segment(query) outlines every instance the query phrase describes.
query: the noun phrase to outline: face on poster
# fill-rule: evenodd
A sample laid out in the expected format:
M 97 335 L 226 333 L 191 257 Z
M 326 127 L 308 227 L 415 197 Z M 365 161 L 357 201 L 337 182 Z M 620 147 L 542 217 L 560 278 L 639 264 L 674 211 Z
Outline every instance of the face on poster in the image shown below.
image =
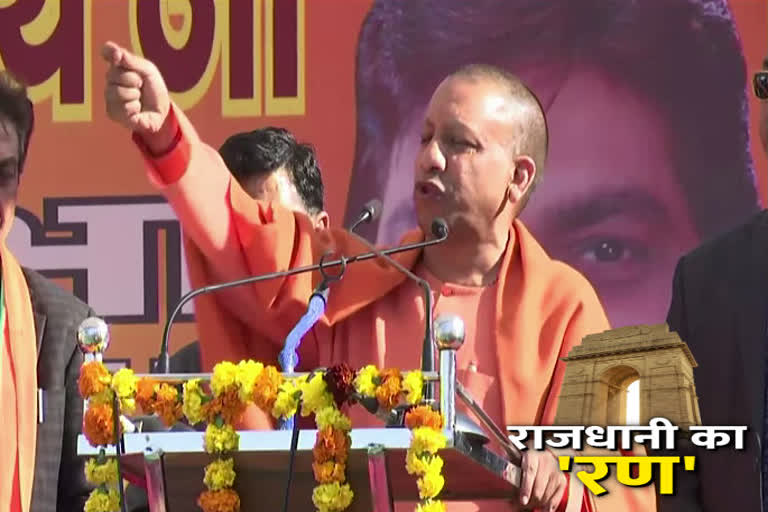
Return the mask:
M 104 40 L 115 40 L 157 63 L 178 103 L 188 113 L 203 139 L 216 148 L 231 134 L 266 126 L 283 126 L 315 146 L 321 164 L 332 225 L 340 226 L 373 196 L 384 201 L 382 218 L 365 235 L 383 244 L 394 244 L 415 222 L 411 196 L 424 111 L 434 88 L 449 72 L 474 61 L 493 64 L 520 76 L 537 95 L 548 115 L 549 153 L 541 182 L 521 218 L 552 257 L 565 261 L 584 274 L 596 288 L 614 326 L 664 322 L 669 301 L 672 273 L 680 255 L 710 237 L 749 218 L 766 198 L 765 157 L 757 138 L 760 108 L 748 87 L 765 54 L 768 16 L 764 2 L 628 1 L 548 2 L 545 7 L 532 0 L 459 2 L 257 0 L 242 2 L 173 0 L 154 4 L 135 0 L 107 3 L 74 0 L 57 2 L 4 2 L 0 4 L 0 62 L 29 82 L 36 109 L 36 126 L 19 192 L 17 215 L 8 243 L 24 265 L 43 271 L 86 300 L 114 326 L 109 358 L 125 360 L 141 372 L 157 350 L 164 320 L 188 286 L 178 224 L 168 205 L 152 189 L 130 137 L 106 120 L 102 92 L 105 67 L 97 55 Z M 195 339 L 191 305 L 174 331 L 173 350 Z

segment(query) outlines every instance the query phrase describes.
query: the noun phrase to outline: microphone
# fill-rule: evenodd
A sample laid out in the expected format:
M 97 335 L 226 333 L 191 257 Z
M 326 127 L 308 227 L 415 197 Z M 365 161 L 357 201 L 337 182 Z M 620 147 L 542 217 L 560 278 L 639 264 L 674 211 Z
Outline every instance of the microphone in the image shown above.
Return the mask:
M 433 304 L 431 287 L 427 281 L 419 277 L 388 255 L 387 251 L 380 251 L 371 243 L 365 239 L 355 234 L 360 241 L 380 258 L 384 260 L 417 284 L 424 290 L 425 310 L 425 333 L 422 348 L 422 372 L 435 372 L 435 351 L 433 345 L 433 317 L 432 312 Z M 435 243 L 441 243 L 448 237 L 449 231 L 447 224 L 443 219 L 437 218 L 432 221 L 431 230 Z M 425 383 L 424 398 L 428 401 L 435 400 L 436 382 Z
M 358 226 L 364 223 L 370 223 L 377 219 L 380 215 L 382 207 L 382 202 L 378 199 L 371 199 L 363 207 L 360 213 L 348 230 L 353 233 Z
M 329 285 L 331 281 L 340 280 L 343 275 L 344 267 L 339 275 L 329 276 L 325 274 L 321 258 L 321 266 L 320 270 L 323 275 L 323 279 L 309 299 L 307 310 L 288 335 L 284 343 L 284 347 L 278 358 L 283 372 L 293 373 L 299 361 L 298 348 L 303 338 L 324 314 L 329 294 Z M 378 218 L 381 210 L 381 200 L 373 199 L 366 204 L 358 218 L 349 230 L 352 234 L 355 228 L 364 223 L 369 223 Z M 283 422 L 279 422 L 279 429 L 286 430 L 293 428 L 294 417 L 292 417 Z
M 171 329 L 177 316 L 189 301 L 200 295 L 216 292 L 221 290 L 294 275 L 341 266 L 378 257 L 378 253 L 370 252 L 350 257 L 343 257 L 331 261 L 284 270 L 201 287 L 190 291 L 181 298 L 172 312 L 165 324 L 160 351 L 156 363 L 151 372 L 155 374 L 170 374 L 170 356 L 169 345 Z M 401 252 L 420 249 L 438 243 L 443 240 L 426 240 L 422 242 L 409 244 L 381 251 L 385 254 L 393 254 Z M 366 222 L 370 222 L 375 219 L 380 211 L 380 207 L 376 209 L 376 205 L 381 203 L 377 200 L 373 200 L 366 203 L 366 207 L 369 211 L 361 222 L 355 222 L 354 227 Z M 325 304 L 323 303 L 322 308 L 324 313 Z M 323 316 L 321 312 L 317 319 Z M 314 307 L 318 306 L 316 301 Z
M 282 350 L 279 355 L 279 361 L 284 372 L 293 373 L 299 361 L 297 351 L 303 337 L 324 314 L 328 298 L 330 281 L 340 279 L 343 273 L 332 278 L 323 273 L 322 259 L 320 271 L 323 275 L 323 280 L 310 297 L 308 304 L 307 311 L 287 336 Z M 378 199 L 372 199 L 365 204 L 361 212 L 348 230 L 353 234 L 355 229 L 363 223 L 369 223 L 379 218 L 382 202 Z

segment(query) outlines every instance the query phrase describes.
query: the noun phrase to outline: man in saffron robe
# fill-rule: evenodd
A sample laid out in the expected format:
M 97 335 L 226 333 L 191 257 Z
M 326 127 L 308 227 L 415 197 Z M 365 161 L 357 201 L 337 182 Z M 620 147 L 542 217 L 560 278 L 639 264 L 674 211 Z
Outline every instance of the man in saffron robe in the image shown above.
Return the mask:
M 90 490 L 85 480 L 83 459 L 77 457 L 76 444 L 83 417 L 83 405 L 77 382 L 83 357 L 77 343 L 77 328 L 84 319 L 94 314 L 87 305 L 38 273 L 21 267 L 5 244 L 14 219 L 17 196 L 33 126 L 34 112 L 23 84 L 7 71 L 0 71 L 0 257 L 2 261 L 2 277 L 0 281 L 0 328 L 3 335 L 0 350 L 0 417 L 3 423 L 0 432 L 0 510 L 14 512 L 52 512 L 60 510 L 82 510 Z
M 546 120 L 538 100 L 516 77 L 489 66 L 470 66 L 451 75 L 437 88 L 427 110 L 415 172 L 414 200 L 422 229 L 405 235 L 403 242 L 422 241 L 436 216 L 444 218 L 452 231 L 447 241 L 419 252 L 400 253 L 396 259 L 430 282 L 435 293 L 433 315 L 458 312 L 466 324 L 466 341 L 458 353 L 459 378 L 498 425 L 550 424 L 554 418 L 565 365 L 560 360 L 586 335 L 610 328 L 594 290 L 582 276 L 566 265 L 551 259 L 517 218 L 541 174 L 547 150 Z M 184 114 L 172 102 L 161 75 L 153 64 L 112 43 L 105 44 L 102 57 L 110 64 L 105 93 L 109 117 L 130 129 L 147 162 L 150 177 L 175 210 L 185 230 L 189 273 L 195 286 L 314 263 L 329 247 L 346 256 L 366 252 L 365 246 L 342 229 L 315 231 L 308 217 L 272 203 L 252 199 L 232 177 L 216 151 L 202 142 Z M 424 308 L 421 288 L 384 262 L 372 260 L 348 266 L 343 280 L 333 285 L 323 321 L 303 340 L 300 353 L 302 367 L 308 368 L 344 362 L 355 368 L 366 364 L 407 369 L 419 366 Z M 239 360 L 248 356 L 250 339 L 267 340 L 278 347 L 303 310 L 320 276 L 304 274 L 201 297 L 195 306 L 201 343 L 216 346 L 216 360 L 203 350 L 203 366 L 209 368 L 219 360 Z M 534 506 L 542 510 L 589 509 L 589 498 L 576 478 L 568 482 L 551 453 L 525 450 L 520 501 L 502 506 L 505 510 Z M 653 489 L 615 489 L 603 510 L 654 510 Z M 350 411 L 354 426 L 371 425 L 371 418 L 355 408 Z M 449 504 L 450 510 L 495 509 L 491 504 Z

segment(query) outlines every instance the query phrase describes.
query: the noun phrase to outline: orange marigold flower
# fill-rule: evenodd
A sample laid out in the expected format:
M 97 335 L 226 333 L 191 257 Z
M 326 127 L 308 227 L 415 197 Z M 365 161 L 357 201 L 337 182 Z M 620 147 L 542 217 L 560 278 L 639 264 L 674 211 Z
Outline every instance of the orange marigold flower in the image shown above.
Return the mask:
M 253 399 L 256 405 L 263 411 L 271 411 L 277 397 L 278 390 L 284 379 L 281 373 L 273 366 L 267 366 L 259 374 L 254 384 Z
M 116 442 L 114 427 L 113 409 L 111 404 L 107 403 L 88 407 L 83 422 L 83 432 L 90 443 L 94 446 L 113 444 Z
M 154 413 L 155 389 L 159 386 L 159 382 L 150 378 L 142 378 L 137 382 L 136 402 L 139 406 L 144 414 L 150 415 Z
M 399 395 L 402 389 L 402 380 L 399 369 L 395 368 L 382 370 L 380 375 L 381 383 L 376 389 L 376 397 L 380 406 L 386 410 L 391 410 L 399 403 Z
M 98 361 L 91 361 L 81 366 L 78 385 L 81 396 L 85 399 L 89 398 L 94 395 L 101 393 L 109 387 L 111 380 L 110 373 L 102 363 Z
M 207 490 L 201 493 L 197 501 L 198 506 L 202 508 L 204 512 L 238 512 L 240 509 L 240 498 L 236 491 L 232 489 L 223 489 L 215 491 Z
M 406 427 L 412 430 L 419 427 L 428 427 L 437 430 L 441 430 L 443 425 L 443 419 L 441 414 L 433 409 L 432 407 L 424 405 L 412 408 L 406 413 L 405 420 Z
M 320 464 L 334 460 L 338 463 L 346 463 L 349 449 L 351 445 L 351 439 L 347 433 L 343 431 L 335 429 L 329 426 L 319 431 L 318 432 L 313 452 L 315 462 Z
M 182 403 L 179 397 L 178 390 L 173 386 L 163 383 L 157 388 L 156 395 L 156 399 L 153 407 L 155 412 L 161 419 L 165 425 L 170 427 L 179 421 L 183 415 L 182 408 Z
M 341 483 L 345 481 L 345 463 L 337 463 L 333 461 L 327 461 L 323 463 L 313 463 L 313 470 L 316 481 L 321 484 L 325 484 L 335 482 L 339 482 Z
M 239 395 L 239 389 L 235 386 L 230 386 L 218 396 L 204 405 L 202 409 L 208 423 L 213 423 L 217 415 L 221 415 L 224 422 L 231 425 L 237 423 L 244 412 L 246 408 L 246 404 L 241 401 Z

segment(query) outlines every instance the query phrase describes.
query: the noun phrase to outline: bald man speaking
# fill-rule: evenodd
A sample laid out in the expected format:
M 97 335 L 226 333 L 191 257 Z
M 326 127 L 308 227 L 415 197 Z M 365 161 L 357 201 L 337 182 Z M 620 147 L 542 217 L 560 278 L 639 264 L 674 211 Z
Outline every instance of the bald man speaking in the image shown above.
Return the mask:
M 421 134 L 421 148 L 414 166 L 413 196 L 421 229 L 403 235 L 403 243 L 423 241 L 435 218 L 444 218 L 451 231 L 446 241 L 421 250 L 397 254 L 397 260 L 430 283 L 434 292 L 434 311 L 426 312 L 422 289 L 398 271 L 375 259 L 348 266 L 343 280 L 334 284 L 323 320 L 303 339 L 300 355 L 303 370 L 345 362 L 354 368 L 369 364 L 407 369 L 419 366 L 425 314 L 459 313 L 466 324 L 466 339 L 458 354 L 459 379 L 498 425 L 550 424 L 554 419 L 564 371 L 563 357 L 587 335 L 609 329 L 606 315 L 591 285 L 571 267 L 550 258 L 518 218 L 542 173 L 547 153 L 547 124 L 539 101 L 517 77 L 490 66 L 472 65 L 455 72 L 438 86 L 428 106 Z M 112 43 L 105 44 L 102 57 L 110 64 L 105 92 L 109 117 L 129 129 L 146 162 L 150 179 L 167 198 L 183 225 L 191 280 L 195 287 L 315 263 L 328 248 L 346 256 L 366 252 L 366 246 L 343 229 L 315 230 L 310 219 L 277 203 L 255 200 L 234 180 L 216 151 L 202 142 L 183 112 L 173 104 L 161 74 L 153 64 Z M 215 345 L 221 360 L 239 360 L 251 350 L 250 343 L 281 345 L 285 336 L 304 311 L 320 276 L 305 274 L 234 289 L 195 303 L 201 343 Z M 564 510 L 569 501 L 581 510 L 589 510 L 593 501 L 577 479 L 568 480 L 550 452 L 525 450 L 520 500 L 513 503 L 447 503 L 448 510 Z M 653 489 L 616 488 L 600 510 L 655 510 Z M 354 426 L 373 426 L 376 419 L 354 407 L 350 412 Z

